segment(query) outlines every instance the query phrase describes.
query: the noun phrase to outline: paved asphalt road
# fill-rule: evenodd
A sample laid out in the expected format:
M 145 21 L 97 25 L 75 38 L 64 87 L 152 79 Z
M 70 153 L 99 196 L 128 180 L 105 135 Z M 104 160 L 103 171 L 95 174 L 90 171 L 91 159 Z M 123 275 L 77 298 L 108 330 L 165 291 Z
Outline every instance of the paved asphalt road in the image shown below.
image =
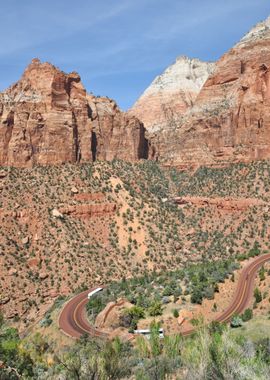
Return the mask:
M 97 288 L 97 286 L 81 293 L 71 299 L 64 307 L 59 317 L 59 328 L 67 335 L 74 338 L 78 338 L 82 335 L 86 333 L 92 336 L 96 336 L 104 338 L 108 338 L 108 334 L 98 330 L 91 326 L 87 320 L 85 306 L 88 300 L 87 296 L 89 292 Z M 253 294 L 254 282 L 258 269 L 266 262 L 270 259 L 270 254 L 267 254 L 256 257 L 244 267 L 240 275 L 236 291 L 232 301 L 228 308 L 214 320 L 221 322 L 228 322 L 234 314 L 240 314 L 246 309 Z M 182 332 L 182 335 L 186 336 L 194 332 L 194 329 L 190 329 Z

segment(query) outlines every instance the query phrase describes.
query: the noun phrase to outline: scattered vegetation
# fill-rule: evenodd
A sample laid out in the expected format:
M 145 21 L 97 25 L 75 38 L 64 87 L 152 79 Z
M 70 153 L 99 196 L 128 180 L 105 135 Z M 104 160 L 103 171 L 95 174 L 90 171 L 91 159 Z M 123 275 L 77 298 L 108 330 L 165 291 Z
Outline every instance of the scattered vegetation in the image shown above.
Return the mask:
M 162 315 L 163 305 L 171 301 L 175 302 L 181 297 L 187 297 L 189 294 L 191 302 L 200 304 L 204 298 L 212 299 L 214 295 L 218 290 L 218 284 L 222 282 L 232 274 L 235 269 L 239 268 L 239 263 L 230 259 L 213 262 L 205 262 L 201 264 L 188 265 L 183 269 L 169 272 L 157 273 L 147 273 L 143 276 L 128 279 L 124 278 L 120 281 L 109 284 L 107 288 L 91 297 L 87 304 L 88 317 L 93 321 L 109 302 L 122 298 L 126 299 L 134 305 L 132 308 L 127 311 L 123 317 L 123 326 L 131 328 L 136 328 L 138 320 L 147 316 L 157 316 Z
M 242 380 L 267 379 L 270 371 L 269 348 L 269 339 L 262 339 L 258 341 L 253 341 L 243 335 L 234 335 L 228 327 L 215 323 L 206 328 L 199 320 L 199 329 L 192 337 L 184 338 L 178 335 L 168 336 L 161 340 L 159 336 L 159 323 L 152 322 L 150 339 L 146 341 L 144 337 L 138 336 L 134 344 L 123 343 L 118 339 L 108 342 L 104 342 L 91 338 L 83 337 L 67 350 L 58 352 L 54 348 L 54 344 L 38 334 L 31 338 L 20 339 L 15 329 L 11 329 L 3 323 L 0 332 L 0 351 L 1 357 L 0 378 L 4 380 L 30 379 L 41 380 L 76 380 L 93 379 L 97 380 L 132 379 L 162 380 L 176 379 L 189 380 L 214 379 L 218 380 L 223 379 Z
M 126 277 L 141 277 L 147 272 L 161 273 L 184 268 L 187 263 L 203 263 L 246 257 L 262 253 L 269 248 L 270 241 L 267 226 L 270 217 L 264 205 L 250 207 L 240 213 L 234 212 L 221 214 L 217 208 L 206 206 L 198 207 L 188 204 L 180 208 L 172 200 L 177 195 L 189 195 L 215 197 L 233 196 L 254 197 L 268 202 L 270 189 L 269 176 L 270 166 L 268 161 L 234 165 L 229 168 L 200 168 L 194 173 L 162 169 L 156 162 L 144 161 L 134 164 L 121 161 L 111 161 L 91 164 L 35 167 L 31 169 L 2 168 L 6 175 L 1 179 L 0 252 L 4 259 L 3 274 L 0 278 L 0 291 L 10 297 L 18 288 L 18 297 L 24 299 L 20 305 L 19 315 L 22 323 L 30 324 L 27 315 L 36 313 L 49 296 L 51 288 L 60 295 L 64 290 L 73 293 L 79 288 L 86 288 L 97 283 L 108 283 Z M 192 301 L 196 303 L 214 296 L 216 280 L 209 281 L 204 289 L 197 278 L 189 284 L 184 284 L 176 290 L 176 298 L 185 293 L 192 296 Z M 81 213 L 90 206 L 101 207 L 97 215 Z M 169 285 L 158 300 L 163 304 L 171 291 Z M 113 212 L 103 212 L 108 205 L 116 205 Z M 55 209 L 62 212 L 62 217 L 54 217 L 52 213 Z M 8 272 L 10 278 L 9 282 L 4 281 Z M 148 309 L 153 299 L 146 301 Z M 51 323 L 48 317 L 44 324 Z M 70 208 L 76 209 L 74 213 L 70 212 Z
M 270 165 L 268 161 L 233 165 L 227 168 L 201 168 L 193 173 L 161 169 L 157 163 L 148 161 L 134 164 L 118 161 L 89 164 L 40 167 L 30 169 L 2 168 L 6 175 L 1 178 L 0 251 L 4 263 L 0 279 L 1 300 L 4 306 L 15 301 L 9 297 L 16 289 L 21 300 L 19 313 L 23 323 L 28 324 L 27 315 L 39 311 L 40 305 L 45 303 L 51 292 L 75 292 L 100 282 L 109 284 L 107 289 L 91 298 L 87 306 L 89 318 L 95 318 L 108 302 L 124 297 L 133 305 L 123 312 L 121 323 L 133 332 L 139 320 L 145 317 L 161 315 L 167 302 L 181 299 L 199 304 L 204 298 L 212 299 L 220 284 L 238 268 L 238 261 L 259 255 L 270 247 L 269 222 L 270 218 L 267 206 L 270 200 Z M 55 344 L 39 334 L 21 339 L 16 329 L 9 327 L 0 314 L 0 378 L 4 380 L 23 379 L 103 380 L 108 379 L 212 379 L 230 379 L 241 380 L 266 379 L 269 373 L 269 338 L 253 341 L 246 337 L 242 329 L 253 316 L 253 310 L 248 309 L 240 316 L 234 316 L 232 324 L 241 334 L 233 335 L 232 329 L 214 323 L 208 328 L 202 325 L 194 336 L 184 339 L 180 336 L 170 336 L 161 341 L 158 336 L 158 324 L 154 322 L 149 342 L 139 337 L 134 346 L 116 340 L 105 343 L 84 337 L 71 348 L 61 352 L 55 351 Z M 234 210 L 223 212 L 215 206 L 184 204 L 180 208 L 173 202 L 174 196 L 215 197 L 241 197 L 254 198 L 263 202 L 240 211 Z M 39 324 L 47 328 L 52 322 L 51 312 L 64 301 L 60 297 Z M 268 296 L 257 287 L 254 292 L 255 301 L 254 308 L 259 309 Z M 263 267 L 258 274 L 263 283 L 268 273 Z M 98 214 L 82 214 L 94 205 Z M 179 312 L 175 309 L 171 311 L 172 317 L 178 318 Z M 52 216 L 55 209 L 60 211 L 61 217 Z M 110 212 L 105 211 L 108 205 L 114 205 Z M 11 281 L 5 281 L 7 272 Z M 2 301 L 2 294 L 8 295 Z

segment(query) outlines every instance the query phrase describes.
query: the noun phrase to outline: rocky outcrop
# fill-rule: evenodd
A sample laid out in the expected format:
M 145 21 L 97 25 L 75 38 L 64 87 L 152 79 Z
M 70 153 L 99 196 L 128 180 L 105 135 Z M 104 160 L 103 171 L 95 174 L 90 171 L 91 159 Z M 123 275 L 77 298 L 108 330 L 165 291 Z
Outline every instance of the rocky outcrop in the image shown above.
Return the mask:
M 132 307 L 132 304 L 126 300 L 122 299 L 120 299 L 116 302 L 109 302 L 106 306 L 97 316 L 95 322 L 95 327 L 98 328 L 114 329 L 119 327 L 121 326 L 121 322 L 120 320 L 122 315 L 125 310 Z
M 179 56 L 175 63 L 167 68 L 164 73 L 155 78 L 151 85 L 145 91 L 137 101 L 129 112 L 139 118 L 144 124 L 148 132 L 153 133 L 159 132 L 163 129 L 175 128 L 179 123 L 183 114 L 193 105 L 199 92 L 209 75 L 213 71 L 214 63 L 203 62 L 198 59 L 191 59 L 184 56 Z
M 222 166 L 236 162 L 248 162 L 253 160 L 270 158 L 270 17 L 263 22 L 257 25 L 238 43 L 216 63 L 213 72 L 213 64 L 205 63 L 198 60 L 181 57 L 160 76 L 156 78 L 151 85 L 128 113 L 121 112 L 113 100 L 87 95 L 85 90 L 77 73 L 66 74 L 48 63 L 42 63 L 36 59 L 26 69 L 20 81 L 0 95 L 0 165 L 29 166 L 36 164 L 57 164 L 67 162 L 86 162 L 119 159 L 135 161 L 141 158 L 155 159 L 165 166 L 171 166 L 179 168 L 196 167 L 201 165 L 214 166 Z M 147 142 L 144 125 L 147 130 Z
M 165 131 L 152 139 L 152 146 L 154 146 L 155 158 L 160 160 L 164 165 L 173 166 L 180 168 L 202 165 L 209 165 L 218 166 L 234 162 L 246 162 L 258 159 L 265 159 L 270 157 L 270 40 L 270 17 L 264 22 L 259 24 L 254 28 L 238 43 L 218 61 L 214 72 L 208 79 L 200 92 L 192 109 L 188 110 L 175 130 Z
M 227 212 L 242 212 L 246 210 L 251 207 L 268 205 L 267 203 L 261 200 L 254 198 L 221 198 L 197 197 L 188 196 L 184 197 L 178 197 L 174 198 L 174 202 L 181 207 L 188 205 L 199 207 L 210 207 L 212 206 L 220 210 Z
M 147 157 L 147 142 L 144 136 L 144 127 L 135 117 L 131 117 L 121 112 L 114 101 L 106 98 L 97 98 L 93 96 L 88 96 L 81 82 L 80 76 L 74 72 L 67 75 L 49 63 L 41 63 L 38 59 L 34 59 L 18 82 L 0 95 L 0 164 L 23 167 L 38 164 L 57 164 L 67 162 L 88 162 L 97 159 L 106 159 L 121 158 L 132 161 Z
M 92 146 L 93 160 L 112 160 L 116 158 L 134 162 L 140 158 L 147 158 L 148 146 L 147 140 L 145 138 L 145 130 L 143 125 L 136 117 L 128 115 L 127 113 L 121 112 L 114 101 L 108 98 L 102 97 L 98 98 L 90 95 L 87 97 L 90 110 L 91 110 L 92 130 Z
M 104 203 L 100 204 L 89 204 L 71 205 L 60 209 L 61 214 L 83 219 L 88 219 L 92 217 L 99 217 L 111 215 L 115 213 L 116 211 L 116 204 L 114 203 Z
M 36 163 L 41 164 L 68 162 L 75 162 L 81 159 L 90 160 L 91 156 L 86 144 L 79 141 L 86 142 L 90 137 L 90 121 L 88 117 L 88 106 L 86 98 L 86 93 L 81 83 L 78 73 L 65 74 L 50 64 L 34 59 L 25 71 L 20 81 L 1 94 L 0 103 L 0 161 L 1 165 L 30 166 Z

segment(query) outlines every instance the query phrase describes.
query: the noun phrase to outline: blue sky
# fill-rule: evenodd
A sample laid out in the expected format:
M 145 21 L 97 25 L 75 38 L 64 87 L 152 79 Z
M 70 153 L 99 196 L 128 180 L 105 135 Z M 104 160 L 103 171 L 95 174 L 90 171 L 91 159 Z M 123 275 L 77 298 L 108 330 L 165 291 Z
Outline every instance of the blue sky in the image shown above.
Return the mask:
M 0 91 L 19 79 L 26 65 L 35 57 L 51 62 L 65 71 L 78 71 L 87 90 L 97 95 L 106 95 L 115 99 L 123 110 L 129 108 L 149 84 L 159 74 L 180 55 L 185 55 L 211 61 L 216 60 L 245 34 L 253 25 L 270 15 L 270 0 L 264 0 L 7 0 L 0 0 L 1 9 L 0 18 Z

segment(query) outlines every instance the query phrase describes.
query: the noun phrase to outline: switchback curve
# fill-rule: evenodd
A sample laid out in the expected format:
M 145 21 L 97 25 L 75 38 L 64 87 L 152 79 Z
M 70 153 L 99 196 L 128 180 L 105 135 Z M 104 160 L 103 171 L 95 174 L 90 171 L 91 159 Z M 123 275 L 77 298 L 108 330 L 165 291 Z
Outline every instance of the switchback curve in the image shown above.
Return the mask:
M 78 338 L 84 334 L 88 334 L 95 337 L 108 338 L 109 334 L 97 329 L 91 325 L 87 319 L 85 307 L 88 301 L 87 295 L 90 292 L 101 286 L 96 286 L 73 297 L 64 307 L 59 317 L 59 327 L 65 334 L 73 338 Z M 242 269 L 234 296 L 228 308 L 213 320 L 220 322 L 229 322 L 233 315 L 242 313 L 246 309 L 253 294 L 254 282 L 258 269 L 266 262 L 270 260 L 270 254 L 265 254 L 255 258 Z M 189 335 L 196 330 L 193 328 L 182 332 L 183 337 Z

